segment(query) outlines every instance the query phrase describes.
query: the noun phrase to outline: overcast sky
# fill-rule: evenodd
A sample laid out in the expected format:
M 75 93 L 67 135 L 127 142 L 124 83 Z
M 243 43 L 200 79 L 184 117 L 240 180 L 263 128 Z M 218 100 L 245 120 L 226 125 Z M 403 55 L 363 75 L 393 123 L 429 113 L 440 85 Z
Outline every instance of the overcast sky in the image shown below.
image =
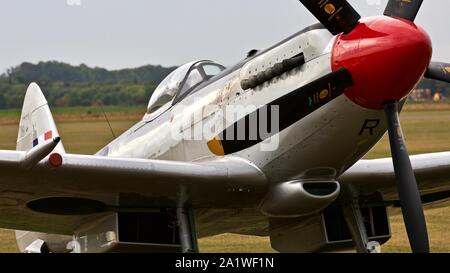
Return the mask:
M 52 60 L 67 62 L 76 65 L 81 63 L 112 69 L 141 66 L 146 64 L 179 65 L 195 59 L 211 59 L 227 65 L 232 64 L 243 58 L 248 50 L 254 48 L 265 48 L 310 24 L 317 22 L 297 0 L 139 0 L 0 0 L 0 22 L 1 26 L 0 53 L 0 73 L 24 61 L 33 62 Z M 434 60 L 450 62 L 450 36 L 448 14 L 450 7 L 450 0 L 425 0 L 416 22 L 422 26 L 429 32 L 434 44 Z M 350 0 L 362 16 L 381 15 L 388 0 Z

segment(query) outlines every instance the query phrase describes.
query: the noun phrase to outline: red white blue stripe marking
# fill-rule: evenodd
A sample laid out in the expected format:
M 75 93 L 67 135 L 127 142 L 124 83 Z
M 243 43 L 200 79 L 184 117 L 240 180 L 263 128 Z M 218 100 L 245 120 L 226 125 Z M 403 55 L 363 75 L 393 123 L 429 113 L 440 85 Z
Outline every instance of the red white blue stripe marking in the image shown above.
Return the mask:
M 33 147 L 37 146 L 39 143 L 43 143 L 49 139 L 52 139 L 52 135 L 53 135 L 51 130 L 48 131 L 33 140 Z

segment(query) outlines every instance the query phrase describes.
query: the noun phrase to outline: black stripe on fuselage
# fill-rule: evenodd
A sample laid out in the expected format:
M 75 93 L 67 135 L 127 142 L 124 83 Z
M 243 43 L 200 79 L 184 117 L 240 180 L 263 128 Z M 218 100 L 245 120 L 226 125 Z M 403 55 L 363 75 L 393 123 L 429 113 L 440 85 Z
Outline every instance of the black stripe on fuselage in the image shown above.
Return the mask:
M 219 136 L 225 155 L 237 152 L 253 146 L 278 133 L 305 117 L 339 96 L 349 87 L 353 85 L 352 76 L 348 70 L 342 68 L 316 80 L 289 93 L 273 101 L 242 118 L 224 130 Z M 271 128 L 274 123 L 271 119 L 277 109 L 279 119 L 274 121 L 278 123 L 278 128 Z

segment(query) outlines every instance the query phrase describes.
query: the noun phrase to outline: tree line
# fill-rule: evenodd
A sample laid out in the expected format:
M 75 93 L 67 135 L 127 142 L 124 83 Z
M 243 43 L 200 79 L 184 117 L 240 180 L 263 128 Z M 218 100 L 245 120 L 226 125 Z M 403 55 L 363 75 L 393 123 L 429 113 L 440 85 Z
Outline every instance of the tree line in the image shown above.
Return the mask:
M 22 106 L 24 96 L 29 83 L 34 82 L 38 83 L 50 104 L 57 107 L 76 106 L 88 106 L 100 103 L 107 105 L 139 105 L 146 104 L 159 82 L 163 80 L 168 74 L 176 68 L 148 65 L 132 69 L 126 69 L 110 71 L 102 68 L 91 68 L 83 64 L 79 66 L 74 66 L 64 63 L 52 61 L 33 64 L 25 62 L 20 65 L 9 69 L 0 76 L 0 109 L 11 108 L 18 108 Z

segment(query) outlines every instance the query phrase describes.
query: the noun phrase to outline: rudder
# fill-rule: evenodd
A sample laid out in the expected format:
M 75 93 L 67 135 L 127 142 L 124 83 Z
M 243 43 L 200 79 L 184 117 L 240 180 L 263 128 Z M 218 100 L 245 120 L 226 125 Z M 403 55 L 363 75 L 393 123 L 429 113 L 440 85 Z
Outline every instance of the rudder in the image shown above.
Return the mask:
M 16 149 L 20 151 L 27 151 L 34 147 L 48 140 L 60 136 L 57 129 L 47 102 L 39 86 L 35 83 L 31 83 L 28 88 L 25 96 L 20 121 Z M 53 151 L 60 153 L 65 153 L 65 151 L 62 143 L 60 141 Z

